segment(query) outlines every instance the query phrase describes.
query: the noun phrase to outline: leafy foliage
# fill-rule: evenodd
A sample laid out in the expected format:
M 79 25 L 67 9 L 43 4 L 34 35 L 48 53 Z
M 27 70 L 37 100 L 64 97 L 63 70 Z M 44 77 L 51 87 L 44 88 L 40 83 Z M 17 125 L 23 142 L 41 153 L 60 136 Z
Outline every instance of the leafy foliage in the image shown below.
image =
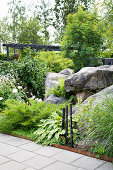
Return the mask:
M 55 111 L 57 112 L 53 112 L 51 116 L 47 119 L 45 120 L 41 120 L 39 124 L 38 125 L 38 130 L 35 131 L 34 136 L 35 134 L 36 143 L 41 143 L 43 145 L 48 145 L 57 144 L 55 143 L 60 144 L 65 144 L 65 139 L 64 134 L 65 136 L 65 130 L 62 130 L 62 112 L 60 111 Z M 76 129 L 74 129 L 74 139 L 75 141 L 78 137 L 78 130 Z M 70 135 L 70 127 L 68 127 L 69 131 L 68 132 Z M 69 137 L 70 139 L 70 136 Z
M 37 58 L 37 60 L 32 58 L 31 56 L 27 56 L 21 63 L 16 62 L 16 61 L 12 63 L 4 62 L 5 63 L 0 63 L 0 72 L 1 76 L 2 74 L 4 75 L 8 73 L 9 73 L 15 77 L 15 78 L 18 77 L 21 82 L 22 80 L 22 84 L 23 82 L 24 87 L 27 87 L 28 91 L 31 92 L 39 98 L 43 98 L 44 92 L 44 84 L 46 75 L 48 70 L 45 63 L 44 62 L 40 62 Z
M 39 121 L 39 120 L 43 119 L 47 119 L 51 114 L 53 112 L 57 110 L 61 110 L 64 105 L 64 104 L 59 105 L 51 104 L 50 103 L 46 104 L 45 102 L 39 102 L 39 100 L 37 100 L 29 99 L 29 103 L 21 102 L 17 100 L 7 100 L 5 103 L 6 107 L 0 114 L 0 131 L 5 132 L 12 132 L 13 130 L 22 128 L 28 130 L 34 128 L 36 128 Z
M 74 63 L 74 67 L 76 71 L 77 70 L 87 65 L 87 58 L 94 57 L 96 57 L 103 42 L 101 30 L 102 26 L 100 27 L 98 18 L 96 12 L 94 13 L 92 13 L 84 11 L 83 10 L 80 6 L 77 13 L 73 14 L 69 14 L 67 18 L 67 24 L 65 33 L 62 44 L 63 49 L 65 52 L 65 57 L 72 59 Z
M 53 94 L 58 97 L 62 97 L 66 98 L 66 91 L 64 87 L 64 83 L 65 79 L 61 78 L 58 79 L 59 85 L 54 87 L 53 87 L 51 91 L 48 89 L 46 93 L 48 97 L 50 94 Z
M 51 52 L 47 51 L 49 52 L 39 52 L 36 57 L 36 58 L 40 59 L 38 60 L 42 62 L 46 61 L 48 68 L 49 66 L 50 71 L 55 72 L 59 72 L 64 69 L 69 68 L 73 69 L 73 61 L 70 59 L 64 58 L 62 53 L 60 52 Z
M 73 14 L 73 13 L 77 12 L 79 4 L 80 5 L 82 5 L 85 11 L 86 10 L 91 7 L 89 6 L 96 0 L 78 0 L 80 1 L 76 0 L 55 0 L 55 7 L 53 9 L 55 16 L 55 21 L 53 23 L 54 26 L 57 31 L 57 40 L 59 43 L 59 40 L 62 40 L 64 32 L 66 25 L 66 19 L 69 14 Z

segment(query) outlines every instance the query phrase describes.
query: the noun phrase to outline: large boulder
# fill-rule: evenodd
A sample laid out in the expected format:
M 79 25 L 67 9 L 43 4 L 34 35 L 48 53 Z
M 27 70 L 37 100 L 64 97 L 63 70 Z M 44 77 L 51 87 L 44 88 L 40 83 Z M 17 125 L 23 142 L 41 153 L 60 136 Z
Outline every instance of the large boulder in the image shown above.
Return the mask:
M 67 100 L 62 97 L 57 97 L 52 94 L 50 94 L 50 95 L 46 100 L 45 99 L 46 103 L 59 104 L 60 104 L 66 101 Z
M 113 65 L 109 66 L 111 65 L 103 65 L 105 66 L 93 67 L 86 67 L 82 69 L 78 72 L 74 74 L 73 75 L 68 77 L 65 81 L 64 86 L 67 92 L 74 91 L 76 93 L 82 91 L 94 91 L 103 89 L 113 84 Z
M 92 105 L 94 108 L 97 104 L 101 104 L 99 105 L 103 107 L 102 103 L 109 98 L 113 98 L 113 85 L 112 85 L 95 94 L 89 97 L 83 102 L 81 103 L 80 107 L 82 108 L 83 105 L 87 105 L 90 100 L 92 100 Z M 73 107 L 72 111 L 74 115 L 75 111 L 77 114 L 78 108 L 76 105 L 75 107 Z

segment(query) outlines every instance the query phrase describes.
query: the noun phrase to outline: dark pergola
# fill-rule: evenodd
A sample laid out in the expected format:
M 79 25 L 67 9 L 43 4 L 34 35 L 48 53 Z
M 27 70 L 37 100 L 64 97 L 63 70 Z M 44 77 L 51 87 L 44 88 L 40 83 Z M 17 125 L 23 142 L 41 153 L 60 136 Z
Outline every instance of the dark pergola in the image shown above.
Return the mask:
M 60 51 L 60 47 L 59 46 L 45 45 L 31 44 L 17 44 L 11 43 L 13 44 L 3 44 L 3 46 L 6 46 L 7 52 L 7 61 L 9 61 L 9 48 L 19 49 L 22 50 L 26 47 L 30 47 L 32 50 L 36 49 L 36 51 L 44 50 L 45 51 Z

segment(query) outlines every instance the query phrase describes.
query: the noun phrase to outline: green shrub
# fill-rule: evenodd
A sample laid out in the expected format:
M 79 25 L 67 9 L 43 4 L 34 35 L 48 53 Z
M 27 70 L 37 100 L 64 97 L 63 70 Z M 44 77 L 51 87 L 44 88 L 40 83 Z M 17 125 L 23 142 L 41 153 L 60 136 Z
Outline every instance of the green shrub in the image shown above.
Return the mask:
M 47 119 L 51 114 L 53 112 L 57 110 L 61 110 L 64 105 L 64 104 L 59 105 L 51 104 L 50 103 L 46 104 L 45 102 L 39 102 L 39 100 L 38 99 L 34 100 L 33 99 L 29 99 L 29 103 L 22 102 L 14 100 L 7 100 L 5 103 L 6 107 L 5 108 L 0 114 L 0 131 L 5 132 L 10 132 L 16 129 L 20 129 L 21 128 L 26 129 L 28 130 L 32 128 L 36 128 L 39 121 L 39 120 L 43 119 Z
M 76 121 L 78 118 L 78 125 L 82 127 L 84 127 L 83 134 L 80 134 L 84 136 L 84 140 L 87 141 L 91 141 L 91 143 L 95 144 L 96 141 L 99 144 L 95 146 L 98 150 L 100 149 L 96 147 L 104 146 L 103 147 L 104 151 L 102 152 L 112 152 L 113 155 L 113 98 L 110 98 L 106 97 L 105 101 L 102 103 L 97 104 L 95 107 L 92 105 L 92 101 L 91 101 L 87 104 L 79 108 L 79 113 L 76 117 Z
M 4 75 L 8 73 L 9 73 L 15 77 L 15 78 L 18 77 L 20 82 L 21 80 L 25 88 L 26 86 L 28 90 L 28 91 L 33 93 L 33 95 L 37 96 L 39 98 L 43 98 L 44 96 L 44 84 L 46 75 L 48 70 L 46 65 L 45 62 L 41 62 L 37 59 L 33 59 L 32 56 L 28 56 L 20 63 L 16 62 L 16 61 L 12 63 L 7 62 L 1 63 L 0 64 L 0 75 Z
M 38 52 L 36 57 L 34 58 L 37 58 L 42 62 L 46 61 L 47 65 L 49 68 L 51 72 L 59 72 L 64 69 L 68 68 L 73 69 L 73 61 L 70 59 L 64 58 L 62 53 L 60 52 L 52 52 L 54 51 L 50 52 L 49 51 L 47 52 Z

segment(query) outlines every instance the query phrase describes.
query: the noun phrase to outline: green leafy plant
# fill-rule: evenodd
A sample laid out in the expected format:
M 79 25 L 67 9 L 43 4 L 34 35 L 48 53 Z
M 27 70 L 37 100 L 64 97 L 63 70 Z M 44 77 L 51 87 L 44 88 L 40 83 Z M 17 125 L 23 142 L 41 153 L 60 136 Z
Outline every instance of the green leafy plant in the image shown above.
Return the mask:
M 64 89 L 64 84 L 65 78 L 59 78 L 58 81 L 59 85 L 58 86 L 54 86 L 51 91 L 48 87 L 46 93 L 47 96 L 51 95 L 49 94 L 54 94 L 55 96 L 60 97 L 66 98 L 69 102 L 76 103 L 76 96 L 70 93 L 66 92 L 65 87 Z
M 61 144 L 65 144 L 65 130 L 62 130 L 62 112 L 60 111 L 55 111 L 57 112 L 53 112 L 51 116 L 47 119 L 45 120 L 41 120 L 39 124 L 38 125 L 38 130 L 35 131 L 34 136 L 35 134 L 36 143 L 41 143 L 43 145 Z M 73 130 L 74 136 L 74 141 L 76 141 L 78 137 L 78 130 L 76 129 Z M 68 139 L 69 143 L 67 144 L 70 144 L 70 127 L 68 123 L 68 135 L 69 133 Z M 74 124 L 74 121 L 73 122 Z
M 54 112 L 49 118 L 50 119 L 42 120 L 41 119 L 39 126 L 38 124 L 38 129 L 39 130 L 35 131 L 34 136 L 35 134 L 36 143 L 40 143 L 44 145 L 51 145 L 56 143 L 60 143 L 61 141 L 61 135 L 65 134 L 65 131 L 61 129 L 62 119 L 61 115 L 60 117 L 58 113 Z
M 48 95 L 53 94 L 58 97 L 64 97 L 65 98 L 67 94 L 65 88 L 64 87 L 64 83 L 65 79 L 63 78 L 59 78 L 58 81 L 59 85 L 58 86 L 54 86 L 51 91 L 50 89 L 49 91 L 49 87 L 46 92 L 47 96 L 50 96 Z

